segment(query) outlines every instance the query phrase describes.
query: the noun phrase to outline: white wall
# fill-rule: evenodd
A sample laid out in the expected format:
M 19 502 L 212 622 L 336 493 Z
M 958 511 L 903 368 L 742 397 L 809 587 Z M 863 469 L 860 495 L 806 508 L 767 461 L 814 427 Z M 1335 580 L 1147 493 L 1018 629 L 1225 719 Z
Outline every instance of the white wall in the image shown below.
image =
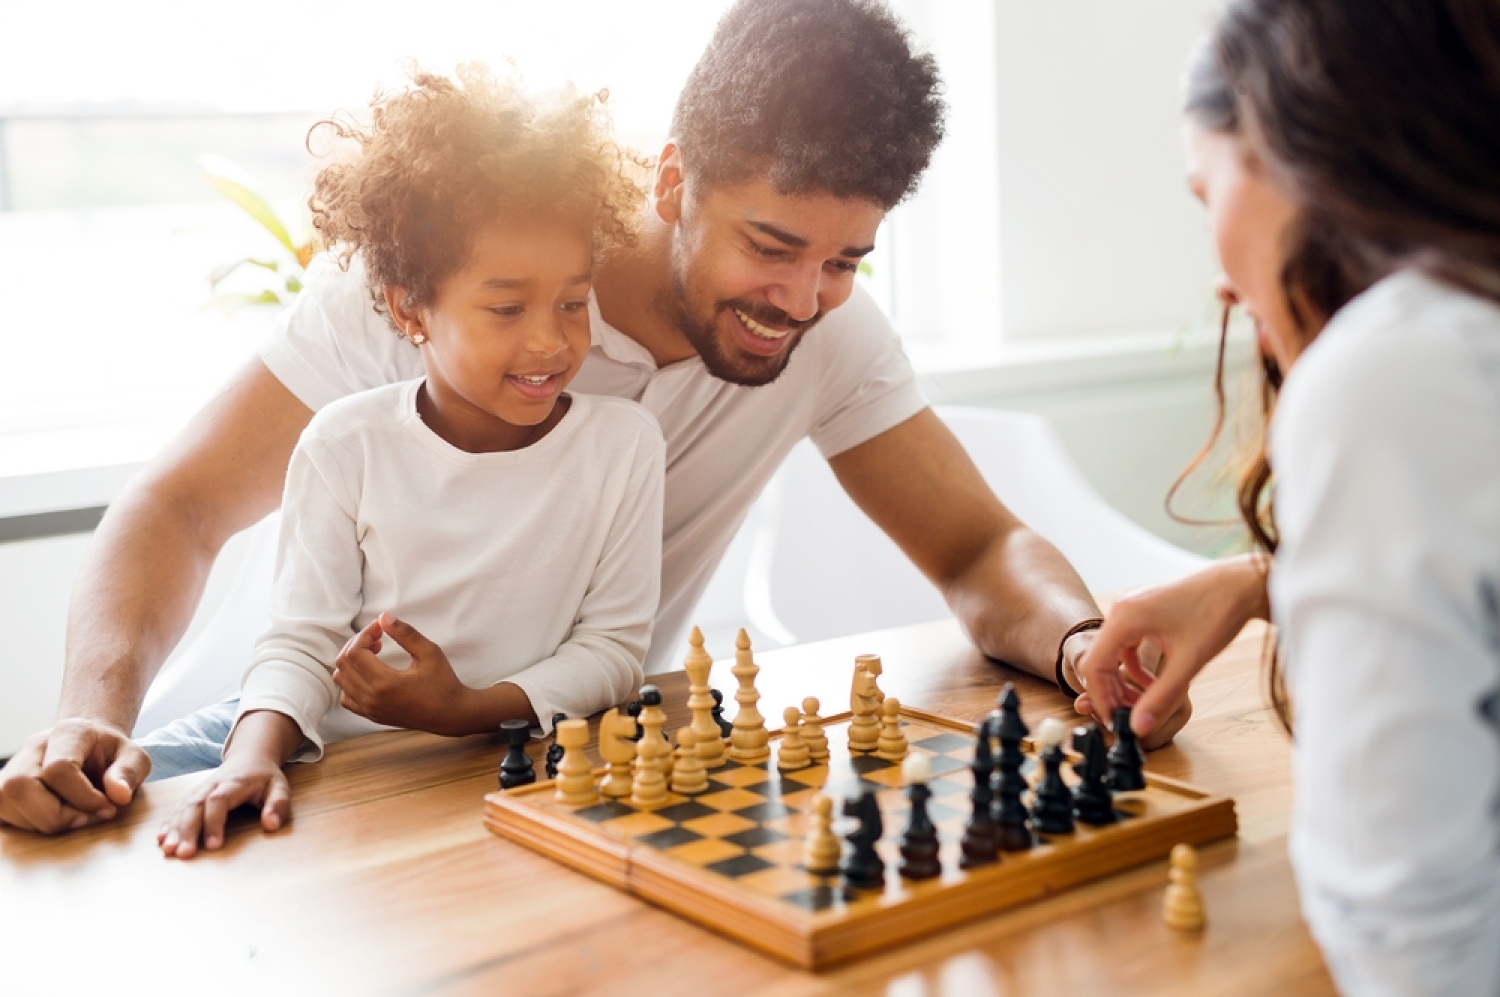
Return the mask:
M 1213 273 L 1201 212 L 1185 190 L 1179 112 L 1181 71 L 1196 39 L 1206 33 L 1222 0 L 995 0 L 1000 167 L 1001 299 L 1003 334 L 1007 343 L 1048 336 L 1174 329 L 1193 319 L 1209 295 Z

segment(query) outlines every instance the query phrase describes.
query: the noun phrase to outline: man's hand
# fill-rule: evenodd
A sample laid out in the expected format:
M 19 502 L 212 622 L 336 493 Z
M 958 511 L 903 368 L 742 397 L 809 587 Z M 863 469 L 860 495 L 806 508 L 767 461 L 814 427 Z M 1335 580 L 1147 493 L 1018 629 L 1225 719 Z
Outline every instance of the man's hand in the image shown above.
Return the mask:
M 151 769 L 150 758 L 122 730 L 96 721 L 76 718 L 60 721 L 50 730 L 30 738 L 0 773 L 0 823 L 52 835 L 114 818 L 121 808 L 127 806 Z
M 1193 704 L 1185 693 L 1181 701 L 1165 720 L 1140 739 L 1140 743 L 1147 751 L 1167 746 L 1191 717 Z M 1094 642 L 1096 631 L 1086 631 L 1070 637 L 1064 649 L 1064 671 L 1070 685 L 1077 689 L 1085 688 L 1085 684 L 1077 670 Z M 1090 695 L 1084 690 L 1075 701 L 1075 710 L 1081 714 L 1091 716 L 1105 728 L 1110 728 L 1113 718 L 1096 709 Z M 1146 641 L 1139 647 L 1139 656 L 1143 668 L 1154 675 L 1160 666 L 1161 654 L 1154 644 Z M 1131 682 L 1124 666 L 1120 665 L 1121 680 L 1137 695 L 1140 689 Z
M 377 723 L 447 735 L 469 732 L 462 719 L 475 693 L 459 681 L 442 649 L 409 625 L 385 612 L 347 642 L 337 658 L 333 679 L 341 691 L 340 705 Z M 384 637 L 392 639 L 412 657 L 407 670 L 393 669 L 377 657 Z
M 236 757 L 230 757 L 218 768 L 211 771 L 162 827 L 156 837 L 165 857 L 191 858 L 198 852 L 200 840 L 204 850 L 217 850 L 223 846 L 227 816 L 236 807 L 248 804 L 261 806 L 261 825 L 267 833 L 277 831 L 291 817 L 291 795 L 288 780 L 275 759 L 257 752 L 248 752 Z

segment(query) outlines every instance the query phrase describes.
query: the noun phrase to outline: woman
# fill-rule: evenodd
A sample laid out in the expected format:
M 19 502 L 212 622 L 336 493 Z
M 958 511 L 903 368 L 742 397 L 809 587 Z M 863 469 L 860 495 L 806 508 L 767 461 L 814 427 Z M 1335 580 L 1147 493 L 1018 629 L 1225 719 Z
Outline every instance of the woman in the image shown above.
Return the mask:
M 1242 0 L 1231 5 L 1190 75 L 1187 107 L 1192 189 L 1206 206 L 1223 273 L 1220 296 L 1253 318 L 1274 412 L 1267 446 L 1243 477 L 1239 504 L 1259 549 L 1168 587 L 1136 594 L 1118 604 L 1080 668 L 1084 705 L 1101 715 L 1133 701 L 1132 728 L 1144 734 L 1171 712 L 1195 674 L 1253 617 L 1274 620 L 1281 643 L 1271 661 L 1273 700 L 1296 736 L 1292 854 L 1305 914 L 1340 988 L 1348 994 L 1500 994 L 1500 2 L 1490 0 Z M 1143 643 L 1162 648 L 1165 660 L 1154 678 L 1138 664 Z

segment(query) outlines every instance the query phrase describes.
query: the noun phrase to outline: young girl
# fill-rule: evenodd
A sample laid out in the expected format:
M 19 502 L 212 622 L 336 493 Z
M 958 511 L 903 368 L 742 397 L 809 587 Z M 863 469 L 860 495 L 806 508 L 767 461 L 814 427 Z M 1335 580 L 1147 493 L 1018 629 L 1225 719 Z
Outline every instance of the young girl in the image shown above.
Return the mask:
M 320 172 L 312 201 L 315 223 L 328 243 L 360 257 L 376 306 L 423 357 L 426 377 L 344 398 L 318 412 L 298 443 L 288 469 L 270 630 L 260 638 L 221 762 L 162 829 L 158 842 L 167 856 L 186 857 L 222 845 L 226 812 L 247 802 L 260 806 L 263 827 L 274 831 L 291 815 L 284 762 L 317 760 L 328 742 L 398 725 L 450 735 L 492 731 L 505 719 L 522 718 L 546 728 L 555 712 L 581 717 L 623 700 L 638 687 L 659 590 L 664 446 L 653 418 L 633 401 L 564 394 L 590 347 L 588 302 L 596 253 L 628 239 L 641 196 L 592 96 L 539 102 L 471 67 L 452 80 L 418 72 L 407 90 L 377 98 L 369 129 L 333 126 L 358 152 Z
M 1274 698 L 1296 733 L 1294 812 L 1289 844 L 1306 917 L 1341 991 L 1359 995 L 1500 995 L 1500 5 L 1491 0 L 1241 0 L 1232 4 L 1190 80 L 1188 107 L 1192 189 L 1206 204 L 1223 274 L 1222 296 L 1254 318 L 1271 400 L 1284 375 L 1265 453 L 1245 475 L 1240 506 L 1264 553 L 1222 562 L 1178 584 L 1119 603 L 1080 669 L 1090 706 L 1106 712 L 1135 698 L 1132 727 L 1148 731 L 1185 692 L 1190 678 L 1252 618 L 1269 616 L 1278 626 L 1286 694 Z M 1138 648 L 1148 639 L 1164 651 L 1164 664 L 1155 680 L 1138 666 Z M 1276 482 L 1274 517 L 1265 493 L 1272 465 Z

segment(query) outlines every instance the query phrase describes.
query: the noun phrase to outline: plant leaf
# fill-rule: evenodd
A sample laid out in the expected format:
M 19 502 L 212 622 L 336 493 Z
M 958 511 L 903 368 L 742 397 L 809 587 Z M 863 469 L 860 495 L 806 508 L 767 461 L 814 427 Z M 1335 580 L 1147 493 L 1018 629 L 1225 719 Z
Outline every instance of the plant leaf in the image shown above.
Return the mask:
M 264 198 L 241 181 L 228 176 L 226 168 L 235 169 L 232 164 L 220 157 L 202 156 L 199 161 L 209 182 L 216 190 L 251 216 L 296 258 L 298 252 L 282 221 Z

